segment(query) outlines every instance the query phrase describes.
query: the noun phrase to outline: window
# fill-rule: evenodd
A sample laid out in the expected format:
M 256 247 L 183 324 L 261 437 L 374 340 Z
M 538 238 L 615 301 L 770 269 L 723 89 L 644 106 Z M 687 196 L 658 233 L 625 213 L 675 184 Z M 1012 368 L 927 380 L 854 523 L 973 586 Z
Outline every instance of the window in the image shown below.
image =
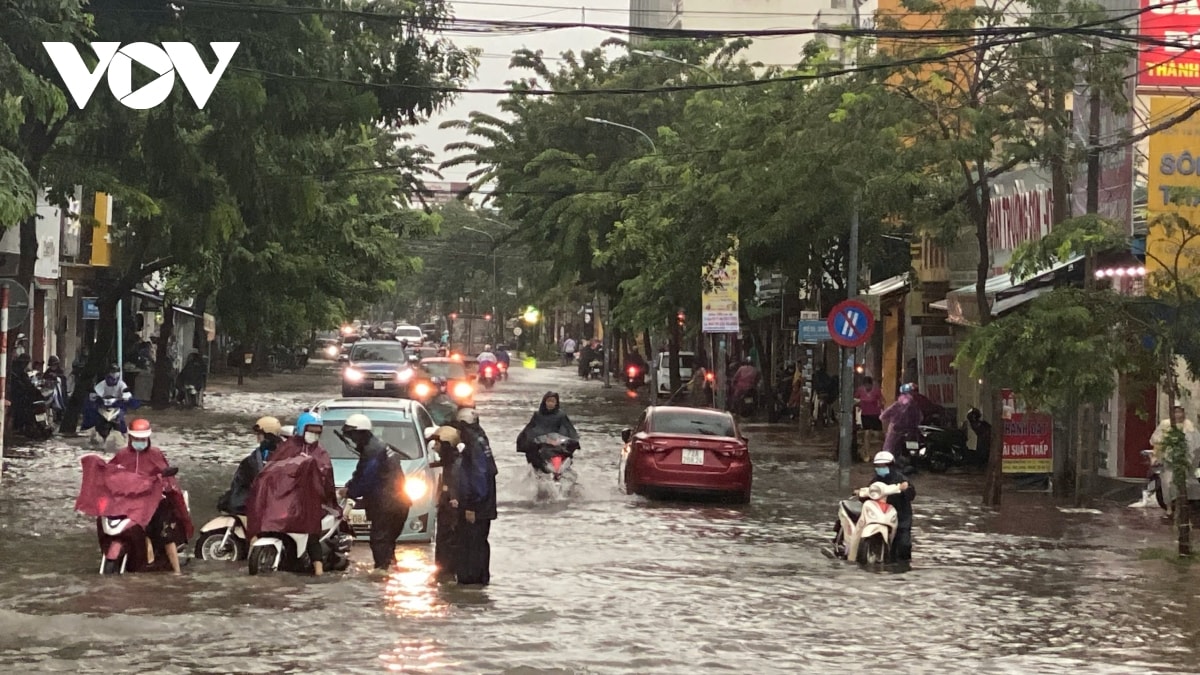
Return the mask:
M 405 363 L 407 358 L 401 344 L 395 344 L 357 344 L 353 347 L 350 357 L 352 361 L 361 362 Z
M 680 371 L 691 371 L 694 366 L 695 355 L 688 353 L 679 353 Z M 665 372 L 670 368 L 670 358 L 669 353 L 660 353 L 659 362 L 659 370 Z
M 356 412 L 364 412 L 372 421 L 374 435 L 385 443 L 389 444 L 396 448 L 404 459 L 420 459 L 424 455 L 422 442 L 411 419 L 401 413 L 388 413 L 391 419 L 379 419 L 369 411 L 336 410 L 327 412 L 322 416 L 326 425 L 323 429 L 320 442 L 333 459 L 358 459 L 358 455 L 337 436 L 346 418 Z
M 445 379 L 465 379 L 467 375 L 465 368 L 460 362 L 427 362 L 421 364 L 421 368 L 431 377 L 437 377 Z
M 731 417 L 708 414 L 697 415 L 687 411 L 658 411 L 653 414 L 650 424 L 650 430 L 654 433 L 677 434 L 694 434 L 735 438 L 737 435 Z

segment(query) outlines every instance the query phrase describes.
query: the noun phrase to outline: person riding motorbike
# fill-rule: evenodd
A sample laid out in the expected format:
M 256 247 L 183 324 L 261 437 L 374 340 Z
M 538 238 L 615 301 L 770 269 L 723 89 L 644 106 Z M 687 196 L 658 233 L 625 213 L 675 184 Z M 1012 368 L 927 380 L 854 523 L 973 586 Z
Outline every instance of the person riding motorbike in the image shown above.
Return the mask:
M 399 455 L 372 432 L 373 424 L 365 414 L 352 414 L 344 421 L 341 434 L 355 444 L 359 457 L 354 473 L 344 489 L 345 497 L 364 501 L 366 515 L 370 522 L 370 544 L 375 570 L 389 570 L 396 561 L 395 553 L 396 541 L 402 533 L 410 512 L 411 502 L 406 498 L 404 488 L 405 475 Z
M 113 364 L 105 378 L 96 384 L 89 396 L 88 404 L 85 408 L 81 427 L 84 431 L 94 428 L 99 418 L 99 407 L 105 399 L 111 399 L 124 400 L 127 393 L 131 395 L 129 387 L 121 377 L 119 365 Z M 118 418 L 118 423 L 115 428 L 122 434 L 126 433 L 127 425 L 123 415 Z
M 189 355 L 185 364 L 178 374 L 176 385 L 176 402 L 184 402 L 186 387 L 190 385 L 195 387 L 198 393 L 202 392 L 205 388 L 207 377 L 207 368 L 203 356 L 197 351 L 193 350 Z
M 27 354 L 21 354 L 12 361 L 12 371 L 9 376 L 6 393 L 11 406 L 12 422 L 13 429 L 19 433 L 32 432 L 36 426 L 36 422 L 33 404 L 42 398 L 40 390 L 35 386 L 29 376 L 30 358 Z
M 506 373 L 511 364 L 511 358 L 506 345 L 501 344 L 496 346 L 495 354 L 500 365 Z
M 280 444 L 271 458 L 271 462 L 282 461 L 302 456 L 309 456 L 317 462 L 322 494 L 309 496 L 309 498 L 320 499 L 324 505 L 337 510 L 337 495 L 331 458 L 319 441 L 324 425 L 322 418 L 314 412 L 305 412 L 299 416 L 295 425 L 294 433 Z M 310 535 L 308 539 L 307 552 L 312 563 L 315 577 L 324 574 L 323 553 L 319 539 L 321 534 L 320 518 L 316 518 L 315 522 L 308 524 L 307 531 L 300 533 Z M 247 505 L 248 512 L 267 506 L 257 497 L 258 488 L 268 471 L 264 471 L 255 479 Z
M 229 488 L 218 500 L 217 507 L 221 512 L 236 515 L 245 515 L 246 505 L 254 480 L 282 441 L 282 426 L 277 418 L 268 416 L 258 419 L 253 427 L 258 443 L 257 447 L 240 462 Z
M 731 395 L 729 406 L 731 410 L 740 410 L 745 397 L 756 391 L 760 377 L 758 369 L 753 366 L 751 359 L 747 357 L 742 362 L 732 377 L 731 388 Z
M 558 433 L 578 441 L 579 435 L 569 418 L 560 407 L 560 398 L 556 392 L 550 391 L 544 395 L 538 410 L 519 434 L 516 443 L 518 452 L 525 454 L 528 463 L 535 468 L 541 468 L 540 448 L 534 439 L 547 434 Z
M 887 426 L 883 450 L 894 455 L 903 452 L 907 440 L 917 438 L 919 426 L 922 420 L 920 408 L 911 393 L 916 389 L 910 382 L 901 386 L 898 399 L 880 414 L 880 421 Z
M 498 361 L 498 357 L 493 353 L 491 344 L 486 344 L 476 360 L 482 368 L 486 363 L 496 364 Z
M 873 459 L 875 474 L 874 480 L 889 485 L 898 485 L 903 492 L 888 497 L 887 502 L 897 510 L 898 521 L 897 528 L 891 549 L 893 559 L 899 561 L 911 561 L 912 547 L 912 522 L 913 518 L 912 503 L 916 496 L 916 490 L 905 475 L 898 470 L 893 453 L 884 450 L 876 454 Z
M 165 498 L 160 503 L 146 530 L 148 541 L 148 560 L 153 558 L 153 543 L 161 543 L 175 575 L 181 573 L 178 548 L 186 544 L 191 526 L 190 517 L 186 512 L 180 513 L 179 500 Z M 134 419 L 128 428 L 129 444 L 118 452 L 107 464 L 148 476 L 160 474 L 170 466 L 164 454 L 159 448 L 151 445 L 152 428 L 150 422 L 144 419 Z M 171 479 L 174 489 L 179 489 Z

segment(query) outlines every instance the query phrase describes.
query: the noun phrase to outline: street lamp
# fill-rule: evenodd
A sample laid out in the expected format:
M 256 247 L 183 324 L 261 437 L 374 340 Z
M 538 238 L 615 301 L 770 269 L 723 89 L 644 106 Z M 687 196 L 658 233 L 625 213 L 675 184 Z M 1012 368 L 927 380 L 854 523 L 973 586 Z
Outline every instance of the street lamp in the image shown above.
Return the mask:
M 706 75 L 712 82 L 719 82 L 718 78 L 716 78 L 710 70 L 699 65 L 688 62 L 684 60 L 672 57 L 660 50 L 648 51 L 635 49 L 630 52 L 639 55 L 671 62 L 686 66 L 700 71 Z
M 657 155 L 657 149 L 651 137 L 643 131 L 637 128 L 603 119 L 591 117 L 585 117 L 584 119 L 589 122 L 617 127 L 633 131 L 639 134 L 647 140 L 650 144 L 653 152 Z
M 496 316 L 496 296 L 498 287 L 497 264 L 497 253 L 498 249 L 494 235 L 485 231 L 464 225 L 462 229 L 485 235 L 492 241 L 493 274 L 492 303 L 492 315 L 494 320 Z M 498 330 L 495 336 L 499 337 Z M 491 221 L 491 219 L 485 218 L 483 219 Z

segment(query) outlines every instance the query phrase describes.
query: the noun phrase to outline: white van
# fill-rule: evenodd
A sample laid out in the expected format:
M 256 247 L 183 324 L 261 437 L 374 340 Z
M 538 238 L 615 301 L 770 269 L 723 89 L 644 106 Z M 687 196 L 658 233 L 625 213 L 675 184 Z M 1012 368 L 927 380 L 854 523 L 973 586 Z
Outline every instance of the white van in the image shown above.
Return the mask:
M 421 346 L 425 340 L 425 335 L 420 327 L 408 325 L 402 325 L 395 328 L 394 334 L 397 341 L 407 340 L 409 346 L 416 347 Z
M 658 390 L 659 395 L 669 395 L 673 393 L 670 386 L 670 352 L 661 352 L 658 356 L 658 361 L 656 365 Z M 692 378 L 695 356 L 694 352 L 686 351 L 679 351 L 681 384 L 687 383 Z

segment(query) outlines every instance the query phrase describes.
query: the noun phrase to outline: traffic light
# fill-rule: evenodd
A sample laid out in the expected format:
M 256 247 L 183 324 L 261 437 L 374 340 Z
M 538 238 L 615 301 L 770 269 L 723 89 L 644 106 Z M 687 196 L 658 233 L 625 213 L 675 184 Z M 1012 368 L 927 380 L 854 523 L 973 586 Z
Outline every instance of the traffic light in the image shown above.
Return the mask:
M 686 321 L 686 313 L 682 309 L 677 312 L 677 322 L 680 327 L 684 326 Z

